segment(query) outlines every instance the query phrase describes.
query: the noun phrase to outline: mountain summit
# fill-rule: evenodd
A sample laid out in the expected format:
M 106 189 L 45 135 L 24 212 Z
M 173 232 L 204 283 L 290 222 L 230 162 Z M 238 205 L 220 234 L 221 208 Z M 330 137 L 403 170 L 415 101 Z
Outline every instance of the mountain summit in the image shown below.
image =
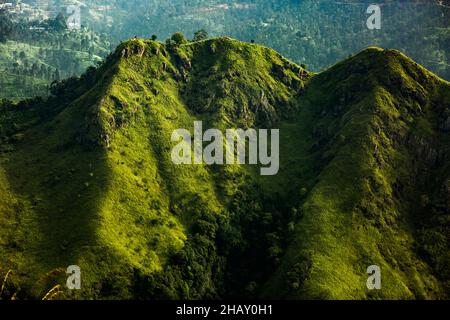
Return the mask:
M 11 272 L 2 298 L 34 299 L 45 297 L 58 298 L 189 299 L 243 297 L 351 299 L 449 298 L 450 292 L 450 141 L 450 85 L 397 51 L 369 48 L 316 75 L 287 60 L 272 49 L 227 38 L 220 38 L 190 43 L 172 41 L 166 44 L 138 38 L 124 42 L 97 69 L 91 68 L 82 76 L 54 84 L 51 89 L 53 96 L 46 101 L 34 99 L 14 105 L 3 101 L 0 115 L 0 275 Z M 258 168 L 248 165 L 175 165 L 171 160 L 171 133 L 178 128 L 193 129 L 194 121 L 201 121 L 206 128 L 275 128 L 280 130 L 280 169 L 276 176 L 260 176 Z M 81 290 L 54 289 L 57 284 L 64 286 L 67 266 L 81 266 Z M 380 291 L 367 289 L 367 267 L 374 265 L 381 269 L 382 285 Z

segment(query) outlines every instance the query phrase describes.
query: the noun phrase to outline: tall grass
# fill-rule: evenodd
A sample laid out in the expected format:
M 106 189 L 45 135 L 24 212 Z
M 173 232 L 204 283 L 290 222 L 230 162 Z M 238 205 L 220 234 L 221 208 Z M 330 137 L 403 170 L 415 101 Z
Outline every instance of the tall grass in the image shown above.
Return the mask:
M 56 296 L 61 293 L 62 293 L 62 288 L 60 284 L 56 285 L 51 289 L 45 295 L 42 299 L 43 300 L 51 300 Z
M 12 272 L 11 268 L 6 274 L 3 280 L 2 285 L 0 289 L 0 301 L 2 298 L 3 294 L 8 278 Z

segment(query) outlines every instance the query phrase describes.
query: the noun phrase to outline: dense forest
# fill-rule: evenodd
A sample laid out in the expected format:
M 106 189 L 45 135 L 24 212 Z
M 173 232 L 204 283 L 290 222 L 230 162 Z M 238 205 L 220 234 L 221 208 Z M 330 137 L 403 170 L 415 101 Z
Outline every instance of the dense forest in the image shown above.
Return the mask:
M 66 23 L 66 17 L 61 14 L 49 19 L 28 21 L 24 19 L 18 19 L 13 16 L 3 9 L 0 13 L 0 69 L 3 75 L 0 81 L 0 98 L 6 98 L 17 100 L 38 95 L 48 95 L 48 89 L 51 82 L 74 76 L 78 76 L 90 66 L 100 62 L 109 53 L 111 46 L 104 35 L 97 34 L 85 27 L 79 30 L 68 30 Z

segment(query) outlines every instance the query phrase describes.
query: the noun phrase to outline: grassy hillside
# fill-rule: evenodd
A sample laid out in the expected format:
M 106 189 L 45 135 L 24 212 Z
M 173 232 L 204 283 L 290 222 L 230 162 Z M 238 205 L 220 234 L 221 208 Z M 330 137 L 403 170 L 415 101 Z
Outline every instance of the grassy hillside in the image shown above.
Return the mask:
M 269 48 L 225 38 L 189 43 L 162 43 L 140 39 L 124 42 L 97 68 L 76 79 L 66 80 L 53 87 L 53 97 L 12 104 L 4 102 L 0 110 L 0 276 L 10 272 L 2 298 L 41 299 L 55 284 L 65 285 L 65 267 L 75 264 L 82 268 L 82 289 L 78 291 L 56 290 L 52 298 L 187 298 L 254 297 L 293 298 L 445 298 L 449 293 L 448 211 L 450 86 L 397 51 L 370 48 L 318 75 L 309 73 Z M 280 128 L 280 174 L 261 178 L 256 166 L 175 166 L 170 159 L 172 130 L 179 128 L 193 129 L 193 121 L 202 120 L 205 128 Z M 374 293 L 366 291 L 366 268 L 373 263 L 382 267 L 383 289 Z
M 302 217 L 296 226 L 296 236 L 274 277 L 266 285 L 264 296 L 296 298 L 361 299 L 370 298 L 406 299 L 415 298 L 438 298 L 448 294 L 448 276 L 444 270 L 434 274 L 419 253 L 433 243 L 432 236 L 440 237 L 440 251 L 434 251 L 432 255 L 439 262 L 440 268 L 448 268 L 448 201 L 437 218 L 444 222 L 438 233 L 430 235 L 422 223 L 429 214 L 420 202 L 420 198 L 433 195 L 430 186 L 437 189 L 449 182 L 448 159 L 448 128 L 442 125 L 448 120 L 449 86 L 398 52 L 370 48 L 314 77 L 307 86 L 298 126 L 303 127 L 314 124 L 304 136 L 312 138 L 309 151 L 317 155 L 316 161 L 321 164 L 313 185 L 298 209 Z M 369 292 L 366 288 L 366 268 L 373 264 L 380 266 L 383 274 L 383 287 L 381 291 Z M 416 237 L 424 231 L 430 238 L 423 242 Z M 431 180 L 429 175 L 432 171 L 436 173 Z

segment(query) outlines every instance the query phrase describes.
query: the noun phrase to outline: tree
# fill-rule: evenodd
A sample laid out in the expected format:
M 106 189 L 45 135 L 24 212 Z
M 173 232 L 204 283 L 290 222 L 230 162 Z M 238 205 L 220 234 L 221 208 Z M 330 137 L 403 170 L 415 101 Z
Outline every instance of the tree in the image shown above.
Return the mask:
M 199 41 L 206 40 L 208 37 L 208 33 L 205 29 L 201 29 L 194 33 L 194 37 L 193 40 L 194 42 Z
M 183 33 L 181 32 L 177 32 L 172 35 L 171 40 L 172 40 L 176 43 L 175 44 L 179 45 L 187 43 L 187 41 Z
M 0 43 L 3 42 L 7 42 L 5 41 L 9 38 L 8 37 L 12 32 L 12 22 L 6 15 L 6 10 L 2 9 L 1 11 L 0 9 Z
M 65 18 L 63 14 L 59 13 L 53 20 L 48 21 L 48 23 L 49 27 L 57 31 L 61 31 L 67 29 L 66 19 Z
M 60 79 L 60 74 L 58 69 L 56 69 L 53 75 L 53 79 L 57 81 L 61 80 Z
M 37 75 L 38 71 L 38 66 L 36 62 L 34 63 L 33 64 L 31 70 L 31 75 L 33 76 Z
M 170 51 L 174 50 L 175 48 L 176 50 L 177 45 L 174 40 L 170 39 L 167 39 L 166 42 L 166 48 Z
M 155 41 L 157 40 L 157 35 L 153 34 L 151 37 L 152 40 Z

